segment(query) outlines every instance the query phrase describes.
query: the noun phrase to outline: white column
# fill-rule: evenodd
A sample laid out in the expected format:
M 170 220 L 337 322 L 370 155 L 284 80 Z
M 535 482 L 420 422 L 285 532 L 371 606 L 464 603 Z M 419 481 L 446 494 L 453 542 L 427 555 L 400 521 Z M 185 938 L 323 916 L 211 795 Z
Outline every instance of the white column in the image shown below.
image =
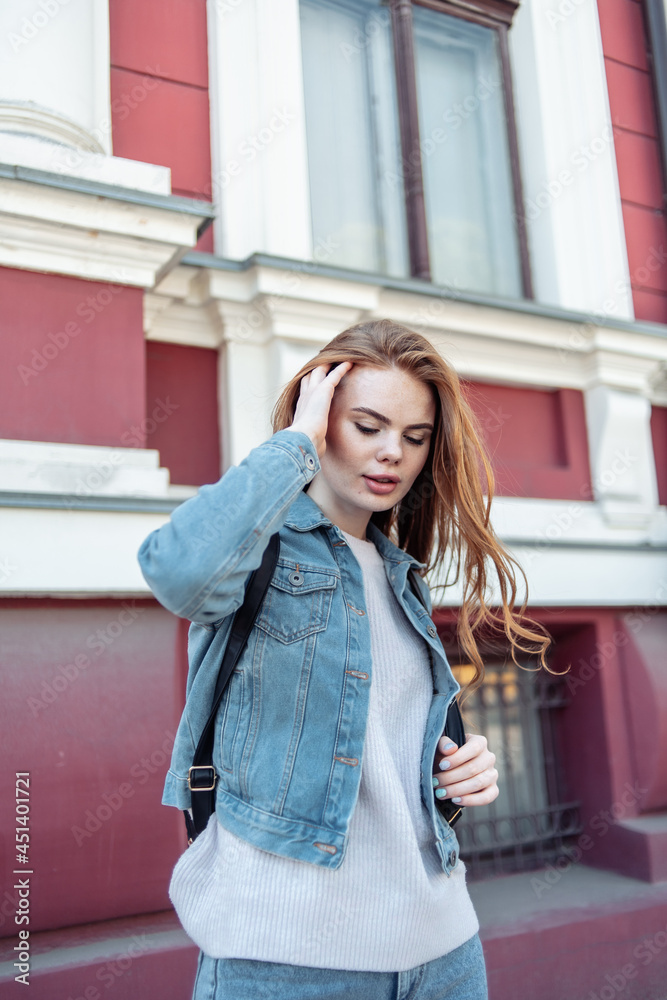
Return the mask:
M 208 0 L 209 59 L 213 174 L 212 197 L 219 209 L 215 232 L 216 253 L 235 259 L 244 259 L 256 251 L 303 260 L 311 260 L 312 248 L 298 0 Z
M 0 6 L 0 132 L 13 132 L 35 136 L 90 152 L 111 154 L 109 62 L 109 0 L 3 0 Z
M 510 39 L 526 215 L 536 299 L 570 309 L 628 318 L 634 317 L 609 104 L 596 0 L 524 0 L 517 12 Z
M 658 502 L 655 463 L 650 426 L 651 406 L 649 399 L 638 393 L 623 391 L 608 385 L 598 384 L 586 390 L 585 398 L 591 471 L 595 500 L 600 502 L 607 521 L 620 527 L 647 523 L 655 513 Z

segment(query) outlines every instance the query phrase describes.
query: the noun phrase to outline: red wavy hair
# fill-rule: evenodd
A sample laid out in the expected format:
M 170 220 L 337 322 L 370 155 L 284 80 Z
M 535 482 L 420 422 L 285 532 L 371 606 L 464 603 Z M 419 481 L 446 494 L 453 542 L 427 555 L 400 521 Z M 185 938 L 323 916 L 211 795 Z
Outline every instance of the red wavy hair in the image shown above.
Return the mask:
M 515 664 L 519 653 L 537 655 L 539 663 L 548 669 L 544 656 L 551 640 L 541 625 L 525 618 L 528 586 L 524 572 L 497 537 L 489 520 L 494 488 L 493 473 L 472 412 L 462 394 L 457 373 L 426 338 L 389 319 L 361 322 L 337 335 L 293 377 L 282 392 L 273 410 L 273 432 L 289 427 L 293 421 L 301 380 L 308 372 L 321 365 L 333 366 L 344 361 L 382 368 L 396 367 L 421 383 L 431 386 L 436 403 L 436 418 L 427 461 L 408 494 L 390 510 L 372 513 L 371 521 L 398 546 L 426 565 L 425 573 L 449 560 L 444 587 L 462 582 L 463 596 L 457 627 L 459 645 L 476 670 L 468 689 L 472 690 L 483 680 L 484 668 L 477 641 L 480 635 L 504 633 Z M 498 587 L 502 606 L 492 607 L 488 597 L 493 576 Z M 524 596 L 518 608 L 518 579 L 521 583 Z

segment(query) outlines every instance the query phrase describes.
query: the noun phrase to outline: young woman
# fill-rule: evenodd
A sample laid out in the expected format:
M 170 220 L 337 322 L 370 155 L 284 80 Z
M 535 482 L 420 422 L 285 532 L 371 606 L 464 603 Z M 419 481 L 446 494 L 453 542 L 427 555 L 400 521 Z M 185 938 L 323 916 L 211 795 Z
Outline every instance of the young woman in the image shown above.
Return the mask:
M 447 798 L 469 807 L 490 803 L 498 794 L 495 758 L 483 736 L 470 734 L 460 747 L 443 736 L 447 709 L 459 690 L 424 602 L 431 603 L 421 575 L 443 562 L 463 584 L 458 641 L 482 678 L 483 666 L 476 642 L 480 629 L 501 629 L 511 655 L 526 648 L 543 656 L 549 639 L 513 610 L 517 592 L 515 565 L 490 528 L 491 474 L 454 371 L 425 338 L 385 319 L 357 325 L 337 336 L 288 383 L 274 410 L 274 434 L 220 479 L 174 510 L 170 522 L 151 534 L 138 551 L 143 574 L 162 605 L 190 621 L 187 698 L 165 787 L 164 804 L 189 808 L 188 769 L 211 705 L 218 669 L 249 574 L 259 565 L 272 533 L 280 533 L 279 560 L 249 639 L 217 712 L 215 744 L 216 814 L 176 865 L 169 892 L 183 926 L 200 948 L 195 1000 L 348 999 L 479 1000 L 487 996 L 483 954 L 455 833 L 440 811 Z M 501 598 L 497 611 L 487 605 L 488 586 L 495 581 Z

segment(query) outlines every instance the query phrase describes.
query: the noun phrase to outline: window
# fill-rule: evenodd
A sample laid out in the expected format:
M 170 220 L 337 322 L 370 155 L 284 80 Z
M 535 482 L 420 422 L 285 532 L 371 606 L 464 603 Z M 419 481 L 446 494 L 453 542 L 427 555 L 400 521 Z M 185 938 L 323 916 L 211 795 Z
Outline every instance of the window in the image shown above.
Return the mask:
M 539 868 L 565 853 L 564 848 L 582 829 L 579 817 L 579 803 L 564 801 L 554 730 L 555 713 L 567 705 L 566 689 L 563 679 L 545 672 L 520 669 L 497 662 L 487 662 L 484 682 L 462 705 L 466 731 L 484 733 L 496 756 L 501 794 L 491 805 L 465 810 L 456 828 L 462 855 L 472 877 Z M 452 668 L 462 687 L 469 679 L 474 668 L 463 665 Z
M 301 0 L 301 27 L 313 238 L 333 247 L 328 263 L 398 277 L 415 276 L 449 288 L 511 297 L 532 296 L 522 213 L 515 206 L 522 203 L 506 35 L 516 1 L 490 0 L 486 3 L 442 0 Z

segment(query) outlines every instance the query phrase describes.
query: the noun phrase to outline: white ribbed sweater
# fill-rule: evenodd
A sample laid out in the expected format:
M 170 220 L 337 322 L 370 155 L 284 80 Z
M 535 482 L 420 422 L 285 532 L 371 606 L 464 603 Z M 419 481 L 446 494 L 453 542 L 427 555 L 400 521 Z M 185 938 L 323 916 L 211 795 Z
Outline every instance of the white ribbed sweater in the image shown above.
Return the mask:
M 271 961 L 324 968 L 393 972 L 406 970 L 449 953 L 475 934 L 479 926 L 465 883 L 465 864 L 460 861 L 449 877 L 443 872 L 434 844 L 429 815 L 420 798 L 420 777 L 422 743 L 433 690 L 427 648 L 406 618 L 388 583 L 383 562 L 373 543 L 343 533 L 362 569 L 372 648 L 372 679 L 359 794 L 350 824 L 347 852 L 339 869 L 331 870 L 263 851 L 225 830 L 213 814 L 207 828 L 177 862 L 170 885 L 170 898 L 187 933 L 207 955 Z

